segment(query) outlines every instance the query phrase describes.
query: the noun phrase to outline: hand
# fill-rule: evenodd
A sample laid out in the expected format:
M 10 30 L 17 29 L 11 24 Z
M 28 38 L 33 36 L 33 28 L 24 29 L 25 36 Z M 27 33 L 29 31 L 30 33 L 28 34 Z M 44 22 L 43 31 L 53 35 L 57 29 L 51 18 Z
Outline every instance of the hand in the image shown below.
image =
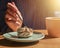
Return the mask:
M 20 12 L 19 11 L 14 2 L 10 3 L 7 4 L 8 10 L 7 8 L 5 19 L 6 23 L 13 31 L 17 31 L 17 29 L 21 27 L 23 22 L 23 19 Z M 20 16 L 20 17 L 19 18 L 19 16 Z

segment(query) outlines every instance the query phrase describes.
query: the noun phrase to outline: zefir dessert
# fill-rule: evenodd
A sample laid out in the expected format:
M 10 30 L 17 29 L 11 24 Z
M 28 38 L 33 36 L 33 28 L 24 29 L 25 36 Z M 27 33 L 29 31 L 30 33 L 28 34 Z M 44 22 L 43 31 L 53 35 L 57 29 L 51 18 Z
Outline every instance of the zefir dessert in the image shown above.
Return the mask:
M 18 34 L 18 37 L 26 37 L 24 38 L 29 37 L 33 35 L 33 29 L 32 28 L 28 28 L 27 26 L 20 28 L 17 30 Z

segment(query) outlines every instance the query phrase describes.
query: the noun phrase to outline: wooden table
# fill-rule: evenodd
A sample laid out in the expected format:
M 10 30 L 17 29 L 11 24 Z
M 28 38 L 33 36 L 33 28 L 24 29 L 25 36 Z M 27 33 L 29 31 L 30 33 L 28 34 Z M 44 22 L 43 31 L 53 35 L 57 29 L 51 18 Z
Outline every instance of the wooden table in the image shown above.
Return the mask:
M 44 33 L 46 36 L 45 38 L 36 42 L 30 43 L 20 43 L 14 42 L 4 39 L 4 38 L 1 34 L 0 37 L 0 48 L 60 48 L 60 38 L 54 38 L 48 37 L 48 35 L 47 30 L 35 30 L 35 31 Z

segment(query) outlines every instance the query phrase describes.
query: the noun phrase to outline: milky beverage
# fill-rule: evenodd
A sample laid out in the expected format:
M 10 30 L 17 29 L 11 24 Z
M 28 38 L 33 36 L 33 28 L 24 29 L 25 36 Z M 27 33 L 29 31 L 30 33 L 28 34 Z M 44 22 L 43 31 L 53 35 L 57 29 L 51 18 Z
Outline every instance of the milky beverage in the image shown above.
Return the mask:
M 48 31 L 48 35 L 51 37 L 60 37 L 60 17 L 46 17 L 46 28 Z

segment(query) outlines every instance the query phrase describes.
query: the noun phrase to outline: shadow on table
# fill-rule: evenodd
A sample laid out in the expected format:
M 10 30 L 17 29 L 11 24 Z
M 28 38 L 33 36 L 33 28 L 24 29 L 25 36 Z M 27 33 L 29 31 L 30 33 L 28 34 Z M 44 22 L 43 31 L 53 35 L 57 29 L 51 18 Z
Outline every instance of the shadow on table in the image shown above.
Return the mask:
M 3 46 L 14 47 L 20 47 L 31 46 L 37 44 L 39 41 L 27 43 L 17 42 L 10 41 L 5 39 L 1 39 L 0 41 L 0 45 Z

